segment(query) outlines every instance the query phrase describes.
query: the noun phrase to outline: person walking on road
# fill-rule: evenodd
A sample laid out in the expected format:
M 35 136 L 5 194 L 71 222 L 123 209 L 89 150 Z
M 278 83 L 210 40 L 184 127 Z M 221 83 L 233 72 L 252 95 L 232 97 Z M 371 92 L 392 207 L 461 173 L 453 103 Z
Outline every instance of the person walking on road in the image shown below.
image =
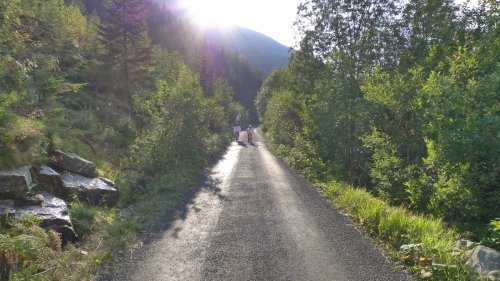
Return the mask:
M 252 125 L 249 125 L 249 126 L 246 131 L 247 131 L 248 142 L 249 144 L 253 144 L 253 132 Z
M 239 139 L 239 134 L 241 131 L 241 122 L 240 120 L 241 116 L 242 115 L 238 114 L 234 122 L 234 124 L 233 131 L 235 140 L 238 141 Z

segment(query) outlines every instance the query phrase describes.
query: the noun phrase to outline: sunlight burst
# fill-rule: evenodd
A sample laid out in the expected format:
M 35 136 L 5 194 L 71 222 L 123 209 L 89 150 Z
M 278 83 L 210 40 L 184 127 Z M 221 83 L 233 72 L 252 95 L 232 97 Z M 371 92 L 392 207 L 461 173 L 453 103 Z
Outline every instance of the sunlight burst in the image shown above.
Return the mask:
M 233 11 L 234 1 L 230 0 L 213 0 L 209 1 L 205 0 L 181 0 L 182 6 L 187 12 L 193 20 L 203 27 L 217 26 L 219 27 L 231 25 L 235 24 L 235 16 L 232 11 Z

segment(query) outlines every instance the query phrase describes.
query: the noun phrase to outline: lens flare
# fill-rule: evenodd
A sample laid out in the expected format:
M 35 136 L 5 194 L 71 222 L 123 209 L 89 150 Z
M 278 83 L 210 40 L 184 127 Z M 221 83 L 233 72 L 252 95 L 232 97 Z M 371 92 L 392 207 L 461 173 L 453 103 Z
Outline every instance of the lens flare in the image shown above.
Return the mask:
M 205 0 L 181 0 L 181 7 L 184 8 L 193 21 L 203 27 L 222 27 L 232 25 L 235 23 L 235 16 L 233 12 L 234 10 L 234 2 L 230 0 L 213 0 L 209 1 Z

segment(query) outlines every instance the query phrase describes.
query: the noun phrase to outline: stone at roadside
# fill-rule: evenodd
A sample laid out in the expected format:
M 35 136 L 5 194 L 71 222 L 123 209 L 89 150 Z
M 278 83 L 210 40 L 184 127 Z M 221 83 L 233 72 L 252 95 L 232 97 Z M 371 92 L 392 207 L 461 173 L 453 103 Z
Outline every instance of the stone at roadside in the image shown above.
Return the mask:
M 31 175 L 31 166 L 25 166 L 15 170 L 10 170 L 0 171 L 0 198 L 9 198 L 11 199 L 20 198 L 30 192 L 34 185 Z
M 112 206 L 116 204 L 118 197 L 118 190 L 106 182 L 99 178 L 90 178 L 74 173 L 65 172 L 61 174 L 62 179 L 65 192 L 71 197 L 71 195 L 76 195 L 80 201 L 93 205 L 105 204 L 109 206 Z
M 65 169 L 72 172 L 78 173 L 85 176 L 93 178 L 97 176 L 97 173 L 95 164 L 73 153 L 69 152 L 65 152 L 58 150 L 56 150 L 51 153 L 50 158 L 50 163 L 55 166 Z
M 38 168 L 34 167 L 33 169 L 34 175 L 39 184 L 40 189 L 44 190 L 57 196 L 63 198 L 67 196 L 64 191 L 63 186 L 63 182 L 60 174 L 50 167 L 46 166 L 42 166 Z
M 466 264 L 474 268 L 479 274 L 486 276 L 491 280 L 500 280 L 497 273 L 500 269 L 500 252 L 484 246 L 480 245 L 473 249 L 468 260 L 467 260 Z M 496 279 L 490 279 L 495 277 Z
M 495 270 L 490 272 L 489 271 L 488 278 L 490 280 L 495 281 L 500 280 L 500 270 Z
M 24 215 L 33 214 L 41 219 L 41 227 L 52 229 L 60 233 L 63 241 L 75 242 L 77 240 L 77 236 L 75 232 L 71 221 L 66 203 L 63 200 L 45 192 L 41 194 L 43 201 L 39 204 L 30 205 L 14 206 L 15 210 L 15 218 L 19 219 Z
M 464 249 L 468 250 L 472 249 L 477 246 L 477 243 L 474 242 L 469 240 L 460 240 L 458 241 L 457 242 L 455 248 L 466 248 Z

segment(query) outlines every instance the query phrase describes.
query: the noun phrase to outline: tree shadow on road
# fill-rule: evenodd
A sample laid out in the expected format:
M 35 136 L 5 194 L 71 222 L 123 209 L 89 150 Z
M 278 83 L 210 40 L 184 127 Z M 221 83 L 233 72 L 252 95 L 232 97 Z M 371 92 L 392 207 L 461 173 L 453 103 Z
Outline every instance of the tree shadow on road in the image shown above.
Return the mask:
M 133 243 L 138 246 L 133 248 L 130 252 L 123 251 L 115 257 L 116 261 L 110 263 L 100 269 L 96 276 L 96 281 L 111 280 L 115 272 L 120 272 L 119 268 L 134 262 L 135 258 L 140 258 L 144 252 L 140 250 L 145 248 L 150 244 L 161 239 L 167 231 L 171 231 L 173 237 L 178 238 L 182 228 L 174 225 L 175 220 L 186 220 L 190 212 L 198 213 L 205 211 L 203 206 L 198 205 L 196 200 L 201 193 L 215 195 L 215 198 L 209 196 L 214 200 L 219 200 L 222 202 L 229 202 L 230 200 L 222 194 L 222 180 L 218 176 L 214 169 L 220 161 L 226 160 L 226 153 L 222 153 L 209 161 L 213 164 L 204 170 L 203 174 L 198 177 L 191 186 L 180 186 L 170 190 L 168 194 L 158 196 L 165 197 L 150 203 L 155 205 L 155 210 L 151 216 L 147 218 L 143 228 L 137 235 L 137 239 Z M 238 141 L 238 145 L 246 147 L 246 143 L 242 141 Z

